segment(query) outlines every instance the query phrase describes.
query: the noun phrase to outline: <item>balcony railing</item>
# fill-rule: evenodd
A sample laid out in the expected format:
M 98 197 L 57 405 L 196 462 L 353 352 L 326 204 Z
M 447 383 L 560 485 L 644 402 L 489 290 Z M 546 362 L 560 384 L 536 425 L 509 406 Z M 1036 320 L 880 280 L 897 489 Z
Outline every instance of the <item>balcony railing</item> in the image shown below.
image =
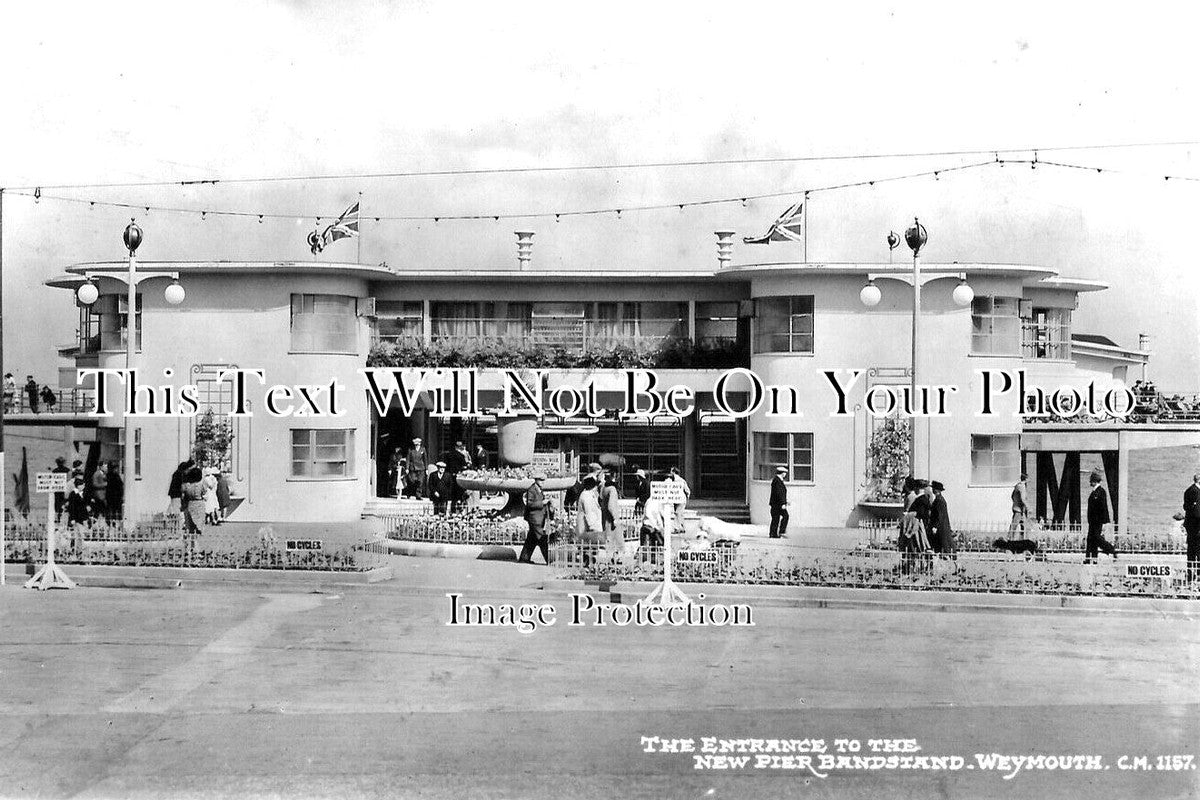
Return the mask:
M 473 318 L 467 319 L 434 320 L 430 341 L 434 344 L 451 343 L 488 343 L 519 347 L 538 346 L 580 350 L 592 347 L 623 345 L 652 349 L 667 341 L 685 338 L 687 334 L 686 320 L 680 318 L 650 319 L 631 321 L 603 321 L 576 319 L 552 319 L 518 320 Z M 411 346 L 422 344 L 422 336 L 414 332 L 396 334 L 375 334 L 374 342 Z
M 91 390 L 77 389 L 57 390 L 53 392 L 53 402 L 48 402 L 48 398 L 44 397 L 40 388 L 36 394 L 36 399 L 32 400 L 23 386 L 18 386 L 15 393 L 9 394 L 6 390 L 3 396 L 3 406 L 5 414 L 36 413 L 65 413 L 72 414 L 87 413 L 95 408 L 95 400 Z

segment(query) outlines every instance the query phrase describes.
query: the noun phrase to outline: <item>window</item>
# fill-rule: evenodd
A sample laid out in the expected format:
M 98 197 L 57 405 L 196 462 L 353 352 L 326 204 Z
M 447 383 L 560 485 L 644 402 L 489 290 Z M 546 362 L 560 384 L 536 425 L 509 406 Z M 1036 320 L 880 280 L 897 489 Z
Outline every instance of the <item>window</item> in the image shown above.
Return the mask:
M 291 434 L 292 477 L 310 478 L 353 477 L 353 453 L 354 431 L 349 429 L 292 429 Z
M 972 303 L 972 334 L 971 353 L 978 354 L 1018 355 L 1020 351 L 1021 335 L 1021 326 L 1017 298 L 1005 297 L 976 297 Z
M 738 302 L 697 302 L 696 307 L 695 333 L 697 341 L 710 340 L 736 340 L 737 336 L 738 314 Z
M 754 353 L 786 352 L 799 353 L 814 353 L 814 296 L 761 298 L 756 300 L 756 310 L 754 344 Z
M 1027 359 L 1048 359 L 1069 360 L 1071 356 L 1070 349 L 1070 332 L 1071 310 L 1064 308 L 1038 308 L 1034 307 L 1030 318 L 1022 321 L 1022 354 Z
M 1020 458 L 1018 436 L 1014 434 L 1006 435 L 971 435 L 971 452 L 972 466 L 971 483 L 975 485 L 1008 485 L 1018 481 L 1020 469 Z
M 134 435 L 133 462 L 134 460 L 134 479 L 141 479 L 142 463 L 142 429 L 139 427 L 133 429 Z
M 495 307 L 493 303 L 483 302 L 435 302 L 431 304 L 432 330 L 435 339 L 476 339 L 482 336 L 496 336 Z
M 291 296 L 291 349 L 295 352 L 334 353 L 356 353 L 358 321 L 355 298 L 350 296 L 314 294 L 296 294 Z
M 381 341 L 403 344 L 412 344 L 421 342 L 423 338 L 423 303 L 419 301 L 376 301 L 376 337 Z
M 81 313 L 81 338 L 86 337 L 81 343 L 84 352 L 95 352 L 95 344 L 101 350 L 124 351 L 126 347 L 127 315 L 128 298 L 124 295 L 101 295 L 91 309 Z M 142 298 L 139 293 L 135 298 L 136 309 L 135 320 L 136 330 L 135 349 L 141 349 L 142 317 Z
M 794 433 L 754 432 L 754 477 L 758 480 L 769 480 L 773 478 L 777 467 L 782 466 L 788 470 L 788 481 L 813 482 L 813 433 Z

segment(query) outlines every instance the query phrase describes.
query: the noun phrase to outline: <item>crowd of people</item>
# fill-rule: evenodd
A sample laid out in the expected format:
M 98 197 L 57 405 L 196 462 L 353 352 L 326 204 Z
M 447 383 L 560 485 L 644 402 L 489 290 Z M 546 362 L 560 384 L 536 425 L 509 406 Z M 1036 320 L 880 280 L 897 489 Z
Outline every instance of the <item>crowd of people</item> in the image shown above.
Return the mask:
M 193 535 L 202 535 L 205 526 L 217 526 L 225 522 L 231 502 L 231 493 L 226 473 L 214 466 L 203 467 L 194 460 L 190 459 L 180 463 L 172 474 L 168 486 L 168 514 L 182 515 L 186 532 Z
M 585 567 L 596 561 L 601 546 L 610 552 L 620 552 L 624 547 L 624 536 L 620 522 L 620 493 L 616 471 L 596 462 L 591 462 L 583 476 L 564 493 L 563 506 L 574 511 L 576 539 L 582 544 L 582 560 Z M 683 530 L 683 516 L 691 488 L 675 466 L 665 472 L 652 474 L 634 465 L 635 487 L 635 520 L 638 526 L 639 545 L 655 561 L 667 534 Z M 556 514 L 553 504 L 547 500 L 542 484 L 546 477 L 545 472 L 535 471 L 532 476 L 533 484 L 524 494 L 525 518 L 528 525 L 528 534 L 518 560 L 530 564 L 534 550 L 540 550 L 545 561 L 549 563 L 549 542 L 544 525 Z M 681 500 L 671 503 L 653 498 L 651 484 L 655 481 L 679 484 Z
M 44 409 L 48 413 L 52 413 L 56 410 L 58 395 L 50 385 L 39 385 L 32 375 L 28 375 L 25 383 L 18 393 L 18 386 L 12 372 L 6 372 L 3 379 L 3 407 L 5 413 L 14 413 L 26 408 L 33 413 L 39 413 Z
M 114 524 L 122 519 L 124 504 L 124 483 L 118 462 L 99 461 L 94 470 L 87 474 L 82 460 L 75 459 L 71 466 L 67 466 L 65 457 L 57 457 L 51 473 L 69 474 L 66 492 L 54 492 L 54 507 L 56 519 L 63 520 L 70 527 L 90 527 L 102 521 L 108 524 Z
M 940 481 L 920 479 L 909 476 L 904 483 L 904 510 L 900 521 L 897 545 L 901 555 L 900 571 L 904 574 L 931 569 L 935 555 L 941 558 L 955 558 L 956 542 L 949 515 L 948 504 L 944 495 L 945 487 Z
M 458 486 L 456 479 L 460 472 L 470 469 L 487 469 L 490 465 L 490 455 L 480 443 L 472 453 L 461 440 L 455 440 L 453 448 L 445 452 L 439 460 L 431 463 L 429 454 L 420 437 L 415 437 L 407 450 L 395 449 L 390 457 L 386 477 L 386 485 L 382 487 L 381 495 L 409 498 L 427 498 L 433 501 L 436 513 L 445 514 L 462 509 L 466 500 L 466 492 Z

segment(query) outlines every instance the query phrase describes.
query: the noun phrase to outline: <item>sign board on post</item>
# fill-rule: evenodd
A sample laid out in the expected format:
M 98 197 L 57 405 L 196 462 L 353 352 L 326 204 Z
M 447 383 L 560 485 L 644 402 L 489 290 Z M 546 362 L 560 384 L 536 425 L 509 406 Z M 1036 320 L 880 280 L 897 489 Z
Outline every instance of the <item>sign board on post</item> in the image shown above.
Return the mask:
M 684 503 L 688 500 L 682 483 L 677 481 L 653 481 L 651 484 L 651 494 L 650 499 L 673 505 L 679 503 Z
M 1135 578 L 1155 578 L 1170 579 L 1174 577 L 1173 568 L 1171 564 L 1127 564 L 1125 570 L 1126 577 Z
M 316 539 L 285 539 L 285 550 L 290 551 L 319 551 L 323 549 L 323 541 Z
M 530 466 L 533 470 L 541 470 L 551 474 L 560 474 L 564 472 L 564 457 L 562 453 L 540 453 L 534 452 Z
M 70 474 L 65 472 L 60 473 L 52 472 L 41 472 L 36 474 L 35 479 L 35 491 L 39 493 L 56 492 L 66 492 L 68 481 Z

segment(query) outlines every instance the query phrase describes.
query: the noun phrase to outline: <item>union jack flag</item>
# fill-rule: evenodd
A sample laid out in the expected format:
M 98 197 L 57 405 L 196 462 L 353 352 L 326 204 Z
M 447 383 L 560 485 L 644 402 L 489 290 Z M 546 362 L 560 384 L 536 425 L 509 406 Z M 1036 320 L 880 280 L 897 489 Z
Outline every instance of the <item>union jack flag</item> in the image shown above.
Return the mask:
M 791 206 L 771 225 L 766 234 L 760 237 L 743 237 L 743 242 L 747 244 L 768 244 L 772 242 L 790 241 L 799 242 L 803 241 L 803 219 L 802 215 L 803 201 Z
M 356 201 L 339 216 L 332 224 L 328 226 L 319 234 L 315 231 L 309 235 L 308 240 L 311 249 L 314 255 L 330 244 L 340 239 L 357 237 L 359 233 L 360 218 L 359 220 L 360 201 Z

